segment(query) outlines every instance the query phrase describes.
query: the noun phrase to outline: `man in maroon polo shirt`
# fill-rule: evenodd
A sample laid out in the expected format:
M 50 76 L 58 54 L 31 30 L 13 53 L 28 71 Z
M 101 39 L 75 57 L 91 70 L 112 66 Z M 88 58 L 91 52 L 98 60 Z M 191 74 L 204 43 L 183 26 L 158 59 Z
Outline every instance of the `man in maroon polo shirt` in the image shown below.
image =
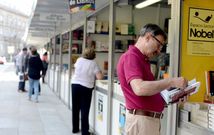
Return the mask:
M 121 56 L 118 63 L 117 68 L 118 75 L 123 93 L 125 97 L 125 101 L 126 107 L 128 112 L 126 116 L 126 125 L 125 129 L 126 135 L 160 135 L 160 119 L 162 116 L 162 112 L 164 108 L 165 103 L 160 94 L 162 90 L 172 87 L 177 87 L 182 89 L 187 86 L 187 81 L 184 77 L 179 77 L 164 79 L 156 81 L 150 69 L 149 58 L 159 54 L 162 48 L 165 44 L 167 37 L 164 31 L 158 26 L 154 24 L 148 24 L 143 27 L 141 31 L 138 39 L 135 45 L 129 47 L 128 51 Z

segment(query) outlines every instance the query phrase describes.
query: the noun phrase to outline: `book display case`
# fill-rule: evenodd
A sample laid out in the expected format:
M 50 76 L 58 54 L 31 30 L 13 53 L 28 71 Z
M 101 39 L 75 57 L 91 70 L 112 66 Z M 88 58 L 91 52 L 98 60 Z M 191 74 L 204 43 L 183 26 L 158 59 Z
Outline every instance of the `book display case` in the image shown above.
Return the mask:
M 63 32 L 61 39 L 62 37 L 62 41 L 61 56 L 61 64 L 60 64 L 61 66 L 60 71 L 61 69 L 60 73 L 61 71 L 60 78 L 60 91 L 59 95 L 61 100 L 67 105 L 68 105 L 68 100 L 69 98 L 67 92 L 68 94 L 69 88 L 69 80 L 68 82 L 69 78 L 68 76 L 69 72 L 69 60 L 70 56 L 69 58 L 70 40 L 70 33 L 69 31 L 64 33 Z

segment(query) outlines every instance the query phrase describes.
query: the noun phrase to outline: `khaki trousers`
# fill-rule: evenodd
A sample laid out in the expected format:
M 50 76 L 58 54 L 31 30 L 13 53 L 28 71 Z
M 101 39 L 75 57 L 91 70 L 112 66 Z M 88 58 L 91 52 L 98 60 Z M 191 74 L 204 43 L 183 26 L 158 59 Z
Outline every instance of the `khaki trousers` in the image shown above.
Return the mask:
M 160 119 L 156 118 L 154 118 L 146 116 L 130 114 L 128 111 L 126 114 L 126 122 L 125 129 L 126 135 L 160 135 Z

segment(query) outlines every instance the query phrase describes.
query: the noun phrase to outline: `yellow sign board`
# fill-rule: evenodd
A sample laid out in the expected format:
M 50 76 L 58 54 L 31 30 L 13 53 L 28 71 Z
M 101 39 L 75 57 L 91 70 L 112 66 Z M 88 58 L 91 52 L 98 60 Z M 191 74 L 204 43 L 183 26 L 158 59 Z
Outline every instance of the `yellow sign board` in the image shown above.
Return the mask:
M 182 30 L 181 34 L 182 34 L 181 40 L 182 38 L 181 46 L 182 44 L 180 55 L 181 56 L 180 63 L 180 75 L 183 76 L 188 79 L 196 78 L 197 81 L 201 82 L 201 85 L 199 90 L 197 93 L 190 96 L 189 101 L 194 102 L 203 102 L 204 100 L 204 96 L 205 98 L 207 93 L 206 86 L 206 79 L 205 75 L 206 71 L 213 71 L 214 69 L 214 41 L 212 37 L 212 35 L 214 28 L 214 0 L 183 0 L 182 3 L 182 14 L 181 18 L 182 22 Z M 190 33 L 191 28 L 193 29 L 192 33 Z M 199 36 L 202 34 L 202 37 Z M 191 36 L 189 35 L 192 34 Z
M 214 56 L 214 19 L 213 14 L 214 16 L 214 10 L 207 9 L 195 8 L 189 7 L 189 15 L 188 28 L 187 47 L 187 54 L 190 55 L 210 56 Z

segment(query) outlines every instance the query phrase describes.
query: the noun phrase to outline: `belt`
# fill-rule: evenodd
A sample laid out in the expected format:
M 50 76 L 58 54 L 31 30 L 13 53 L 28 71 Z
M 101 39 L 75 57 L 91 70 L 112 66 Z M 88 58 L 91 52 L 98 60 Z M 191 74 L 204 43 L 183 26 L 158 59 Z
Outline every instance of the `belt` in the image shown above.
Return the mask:
M 134 109 L 130 109 L 132 110 L 128 110 L 130 114 L 139 115 L 147 116 L 155 118 L 162 118 L 163 117 L 163 113 L 149 111 Z

